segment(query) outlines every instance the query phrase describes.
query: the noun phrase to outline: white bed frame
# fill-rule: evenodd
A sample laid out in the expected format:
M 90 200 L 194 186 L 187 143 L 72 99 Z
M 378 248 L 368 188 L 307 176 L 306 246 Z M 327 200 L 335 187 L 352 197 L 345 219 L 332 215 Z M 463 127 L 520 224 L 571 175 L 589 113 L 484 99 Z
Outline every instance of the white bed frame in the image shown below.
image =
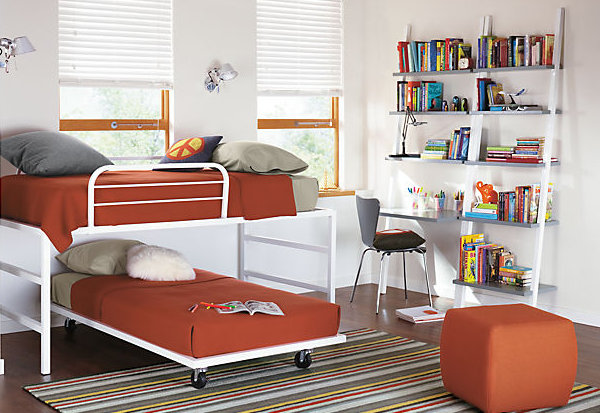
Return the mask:
M 335 282 L 336 220 L 335 211 L 327 209 L 317 209 L 292 216 L 284 216 L 248 221 L 241 217 L 227 217 L 229 178 L 227 171 L 218 163 L 195 163 L 191 164 L 130 165 L 112 165 L 99 168 L 91 175 L 88 185 L 88 225 L 74 230 L 71 235 L 109 235 L 123 232 L 174 229 L 220 225 L 236 225 L 238 236 L 238 278 L 245 281 L 250 277 L 326 293 L 330 302 L 335 303 Z M 30 316 L 21 311 L 0 306 L 1 314 L 40 334 L 41 338 L 41 375 L 50 374 L 51 332 L 51 311 L 136 345 L 194 369 L 193 375 L 203 374 L 211 366 L 271 355 L 304 350 L 308 353 L 317 347 L 345 342 L 345 336 L 340 334 L 330 337 L 201 358 L 194 358 L 168 350 L 76 313 L 67 308 L 51 303 L 51 266 L 56 252 L 46 234 L 38 227 L 6 219 L 0 219 L 0 237 L 12 237 L 17 239 L 16 249 L 26 251 L 34 246 L 39 253 L 38 257 L 39 271 L 32 271 L 14 263 L 13 256 L 0 251 L 0 271 L 40 286 L 40 303 L 39 316 Z M 245 269 L 245 246 L 249 242 L 262 243 L 327 255 L 327 286 L 323 286 L 266 274 Z M 221 200 L 221 218 L 211 219 L 105 226 L 95 225 L 95 209 L 119 205 L 202 201 Z M 138 201 L 134 200 L 106 203 L 95 202 L 96 191 L 101 189 L 181 185 L 202 185 L 206 184 L 222 184 L 222 196 Z M 181 169 L 186 168 L 215 168 L 221 173 L 222 179 L 213 181 L 106 185 L 97 184 L 98 177 L 104 173 L 112 171 L 148 170 L 157 169 Z M 309 218 L 325 218 L 327 222 L 328 240 L 327 245 L 318 245 L 248 234 L 245 227 L 248 222 L 273 222 L 304 219 Z M 35 246 L 29 241 L 19 245 L 22 236 L 15 237 L 15 231 L 34 239 Z M 0 367 L 4 364 L 0 358 Z

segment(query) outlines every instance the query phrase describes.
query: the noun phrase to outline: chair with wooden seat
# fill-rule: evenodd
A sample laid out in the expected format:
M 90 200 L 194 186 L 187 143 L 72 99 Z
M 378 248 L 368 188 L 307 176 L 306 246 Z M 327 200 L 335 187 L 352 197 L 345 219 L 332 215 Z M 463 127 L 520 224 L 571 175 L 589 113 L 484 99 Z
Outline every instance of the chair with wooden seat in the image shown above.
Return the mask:
M 370 198 L 363 198 L 357 195 L 356 202 L 362 241 L 367 248 L 362 253 L 350 301 L 353 301 L 364 257 L 367 251 L 374 251 L 381 254 L 376 312 L 378 314 L 379 310 L 380 296 L 382 292 L 383 266 L 383 261 L 385 257 L 395 253 L 402 253 L 403 257 L 403 268 L 405 297 L 407 299 L 405 254 L 414 252 L 422 255 L 424 264 L 425 277 L 430 306 L 432 306 L 432 301 L 427 270 L 425 241 L 422 237 L 410 230 L 392 229 L 381 231 L 377 231 L 377 226 L 380 209 L 380 203 L 378 199 Z

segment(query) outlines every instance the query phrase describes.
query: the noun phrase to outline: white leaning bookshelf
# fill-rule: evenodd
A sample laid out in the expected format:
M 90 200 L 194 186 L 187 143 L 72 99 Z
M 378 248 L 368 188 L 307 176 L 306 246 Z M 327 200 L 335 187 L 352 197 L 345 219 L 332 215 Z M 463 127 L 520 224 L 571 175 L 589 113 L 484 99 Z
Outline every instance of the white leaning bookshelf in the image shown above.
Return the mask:
M 549 75 L 549 83 L 547 107 L 541 110 L 516 112 L 511 111 L 503 112 L 476 111 L 458 112 L 415 112 L 417 116 L 428 115 L 464 115 L 470 118 L 471 133 L 467 161 L 447 160 L 434 160 L 415 158 L 397 158 L 389 155 L 386 160 L 402 164 L 407 161 L 418 162 L 433 162 L 443 164 L 459 164 L 466 168 L 464 184 L 465 194 L 463 215 L 456 216 L 461 223 L 460 236 L 473 234 L 475 225 L 500 225 L 531 229 L 535 236 L 532 270 L 532 287 L 520 287 L 497 284 L 475 284 L 463 281 L 456 278 L 453 282 L 455 289 L 455 307 L 464 307 L 467 288 L 492 291 L 498 293 L 526 297 L 531 306 L 537 306 L 539 292 L 555 290 L 554 286 L 540 284 L 540 270 L 542 262 L 544 238 L 546 227 L 559 224 L 557 220 L 545 221 L 551 169 L 561 163 L 552 157 L 552 153 L 557 115 L 561 113 L 557 107 L 559 80 L 562 66 L 561 61 L 564 31 L 565 9 L 559 8 L 556 15 L 554 51 L 552 65 L 491 68 L 476 68 L 464 70 L 417 72 L 394 72 L 393 76 L 401 79 L 453 75 L 480 76 L 489 77 L 495 72 L 512 72 L 516 76 L 520 73 L 528 71 L 546 71 Z M 466 217 L 465 214 L 474 200 L 474 187 L 479 169 L 484 167 L 505 168 L 526 168 L 535 171 L 541 183 L 541 189 L 537 222 L 531 223 L 521 223 L 481 219 Z M 543 116 L 545 124 L 545 142 L 543 162 L 538 164 L 512 163 L 508 162 L 498 163 L 480 160 L 480 153 L 483 127 L 486 119 L 490 116 L 525 116 Z M 401 133 L 404 111 L 389 111 L 390 116 L 398 116 L 398 130 L 394 145 L 394 152 L 398 155 L 402 139 Z M 483 16 L 480 35 L 492 35 L 492 16 Z M 396 174 L 392 173 L 389 185 L 388 205 L 392 205 L 394 201 L 393 193 L 397 189 L 395 179 Z M 409 42 L 411 28 L 407 25 L 404 40 Z M 474 87 L 472 102 L 476 102 L 478 96 L 476 82 Z M 391 226 L 390 220 L 395 216 L 386 216 L 386 229 Z M 383 293 L 387 283 L 384 279 Z M 420 219 L 416 217 L 408 219 Z

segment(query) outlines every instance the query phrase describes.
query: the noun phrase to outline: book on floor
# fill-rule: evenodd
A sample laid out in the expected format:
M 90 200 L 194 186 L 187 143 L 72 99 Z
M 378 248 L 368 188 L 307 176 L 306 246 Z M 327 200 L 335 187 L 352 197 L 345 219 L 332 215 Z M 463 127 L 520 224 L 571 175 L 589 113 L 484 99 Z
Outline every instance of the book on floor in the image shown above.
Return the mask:
M 416 307 L 396 309 L 396 314 L 399 318 L 412 323 L 420 323 L 427 322 L 442 321 L 445 316 L 445 312 L 440 311 L 435 309 L 430 306 L 419 306 L 421 307 Z
M 222 308 L 215 308 L 220 314 L 228 314 L 242 312 L 247 312 L 251 315 L 258 313 L 262 313 L 270 315 L 278 315 L 283 316 L 284 314 L 278 305 L 273 302 L 265 302 L 253 300 L 249 300 L 244 303 L 240 301 L 232 301 L 218 305 L 226 307 L 233 307 L 228 309 Z

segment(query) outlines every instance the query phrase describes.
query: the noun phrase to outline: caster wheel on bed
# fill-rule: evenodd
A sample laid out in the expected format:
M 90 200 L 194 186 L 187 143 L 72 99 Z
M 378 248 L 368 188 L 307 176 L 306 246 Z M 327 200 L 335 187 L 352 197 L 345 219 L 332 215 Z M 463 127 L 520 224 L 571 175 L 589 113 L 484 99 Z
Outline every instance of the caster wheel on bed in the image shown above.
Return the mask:
M 294 359 L 295 365 L 299 368 L 307 368 L 311 365 L 312 361 L 312 359 L 309 351 L 305 350 L 304 350 L 297 352 Z
M 208 381 L 207 377 L 205 372 L 197 372 L 193 371 L 191 374 L 191 384 L 194 388 L 199 389 L 201 389 L 205 387 Z
M 76 324 L 75 320 L 67 318 L 65 321 L 64 326 L 65 329 L 67 333 L 72 334 L 76 329 Z

